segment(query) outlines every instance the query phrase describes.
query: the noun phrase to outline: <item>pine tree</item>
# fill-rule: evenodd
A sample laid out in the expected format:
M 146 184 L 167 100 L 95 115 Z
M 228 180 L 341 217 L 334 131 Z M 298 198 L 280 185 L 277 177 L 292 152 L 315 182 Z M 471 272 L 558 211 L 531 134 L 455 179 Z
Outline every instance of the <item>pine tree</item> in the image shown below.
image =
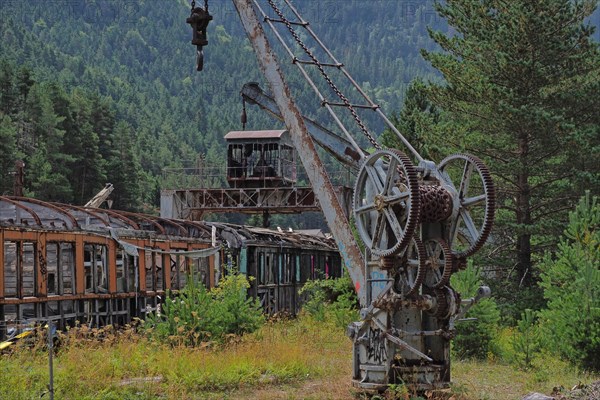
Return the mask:
M 548 307 L 540 313 L 549 347 L 564 357 L 584 367 L 600 371 L 600 297 L 600 203 L 597 197 L 593 197 L 588 193 L 581 200 L 575 211 L 570 214 L 570 222 L 564 233 L 556 255 L 547 254 L 540 266 L 542 280 L 540 284 L 544 291 L 544 296 L 548 302 Z
M 8 116 L 0 114 L 0 195 L 11 193 L 13 184 L 13 178 L 9 173 L 14 171 L 14 164 L 17 155 L 16 136 L 16 130 L 10 118 Z
M 114 153 L 108 161 L 107 170 L 107 180 L 114 185 L 114 190 L 110 196 L 114 201 L 113 208 L 134 211 L 139 211 L 139 207 L 141 202 L 141 167 L 137 156 L 134 151 L 132 130 L 130 126 L 123 122 L 116 123 L 114 134 Z
M 535 288 L 536 275 L 534 263 L 544 250 L 556 244 L 556 239 L 566 220 L 567 212 L 587 186 L 598 192 L 600 120 L 597 111 L 600 107 L 600 60 L 598 46 L 592 39 L 593 29 L 584 21 L 595 9 L 595 0 L 514 0 L 450 0 L 437 5 L 438 11 L 457 32 L 451 36 L 431 31 L 431 37 L 444 49 L 443 53 L 423 51 L 424 57 L 443 74 L 445 81 L 443 85 L 431 84 L 428 95 L 434 104 L 444 110 L 446 122 L 444 136 L 438 139 L 457 150 L 465 150 L 483 157 L 494 175 L 498 193 L 496 227 L 492 239 L 501 256 L 495 261 L 508 271 L 516 270 L 514 281 L 524 287 Z
M 399 116 L 393 115 L 391 120 L 398 130 L 413 146 L 424 158 L 431 160 L 442 160 L 444 153 L 443 146 L 440 146 L 439 140 L 433 136 L 436 134 L 432 131 L 440 121 L 440 110 L 428 99 L 425 85 L 421 80 L 417 79 L 410 84 L 406 93 L 405 101 Z M 387 147 L 393 148 L 404 149 L 404 146 L 396 135 L 388 128 L 382 134 L 382 144 Z

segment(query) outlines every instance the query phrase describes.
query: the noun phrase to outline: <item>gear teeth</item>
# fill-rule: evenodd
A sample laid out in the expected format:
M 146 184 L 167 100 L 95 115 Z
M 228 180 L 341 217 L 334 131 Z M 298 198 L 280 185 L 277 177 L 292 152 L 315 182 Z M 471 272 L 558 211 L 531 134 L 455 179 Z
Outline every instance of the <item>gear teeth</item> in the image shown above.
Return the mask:
M 413 283 L 406 292 L 403 292 L 404 288 L 400 287 L 401 288 L 395 287 L 396 291 L 404 297 L 410 297 L 416 294 L 418 294 L 426 273 L 426 251 L 424 246 L 420 239 L 419 240 L 416 236 L 412 238 L 412 244 L 410 245 L 414 244 L 416 251 L 416 255 L 418 262 L 417 271 L 415 279 Z M 399 271 L 396 273 L 400 274 L 401 273 L 408 274 L 408 267 L 407 251 L 405 254 L 403 261 L 405 265 L 404 271 Z M 405 280 L 408 282 L 408 279 Z
M 420 196 L 418 175 L 412 162 L 408 156 L 399 150 L 393 149 L 388 149 L 384 150 L 378 150 L 368 156 L 360 168 L 353 196 L 353 204 L 355 208 L 359 205 L 360 199 L 356 196 L 361 196 L 362 190 L 361 182 L 366 183 L 361 179 L 365 166 L 372 160 L 386 156 L 395 157 L 399 162 L 398 169 L 401 176 L 405 176 L 406 183 L 409 193 L 409 198 L 406 222 L 404 224 L 402 237 L 398 238 L 397 243 L 391 247 L 386 249 L 376 248 L 373 243 L 370 249 L 373 255 L 381 257 L 386 257 L 398 254 L 404 250 L 409 244 L 418 225 L 420 216 Z M 366 243 L 371 242 L 369 235 L 361 224 L 360 218 L 355 214 L 355 221 L 361 239 Z
M 454 263 L 454 257 L 449 246 L 444 240 L 440 239 L 431 239 L 426 242 L 434 242 L 436 246 L 441 247 L 443 254 L 443 258 L 444 262 L 442 274 L 439 280 L 428 287 L 436 289 L 447 285 L 450 279 L 451 275 L 453 271 Z M 431 257 L 431 254 L 427 254 L 427 247 L 425 246 L 426 257 Z M 425 284 L 427 285 L 427 281 Z
M 479 236 L 473 242 L 468 249 L 464 251 L 454 252 L 454 255 L 459 258 L 466 258 L 476 253 L 486 242 L 491 232 L 493 226 L 496 204 L 496 197 L 494 184 L 489 170 L 485 164 L 478 157 L 467 154 L 456 154 L 447 157 L 439 163 L 438 168 L 441 173 L 445 166 L 453 160 L 460 159 L 467 161 L 473 164 L 477 170 L 482 180 L 485 197 L 485 211 L 483 223 L 480 229 Z

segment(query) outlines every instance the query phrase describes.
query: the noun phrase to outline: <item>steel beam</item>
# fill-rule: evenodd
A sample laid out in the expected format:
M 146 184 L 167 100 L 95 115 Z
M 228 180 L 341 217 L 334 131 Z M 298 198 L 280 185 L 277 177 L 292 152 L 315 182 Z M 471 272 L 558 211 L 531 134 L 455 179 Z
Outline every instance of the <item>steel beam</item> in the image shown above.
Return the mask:
M 250 0 L 233 0 L 236 9 L 256 55 L 262 73 L 268 83 L 272 94 L 281 114 L 306 171 L 308 177 L 320 203 L 327 223 L 335 239 L 349 274 L 354 284 L 360 302 L 364 305 L 366 300 L 364 265 L 364 260 L 350 228 L 349 223 L 337 198 L 325 169 L 318 155 L 303 118 L 293 99 L 278 63 L 277 58 L 269 43 Z
M 342 137 L 337 135 L 321 125 L 307 117 L 303 116 L 304 122 L 312 139 L 334 157 L 342 163 L 356 170 L 358 170 L 362 156 L 355 151 L 351 143 Z M 278 120 L 283 121 L 283 118 L 274 100 L 262 90 L 258 84 L 254 83 L 248 83 L 243 86 L 241 93 L 242 97 L 250 104 L 255 104 Z

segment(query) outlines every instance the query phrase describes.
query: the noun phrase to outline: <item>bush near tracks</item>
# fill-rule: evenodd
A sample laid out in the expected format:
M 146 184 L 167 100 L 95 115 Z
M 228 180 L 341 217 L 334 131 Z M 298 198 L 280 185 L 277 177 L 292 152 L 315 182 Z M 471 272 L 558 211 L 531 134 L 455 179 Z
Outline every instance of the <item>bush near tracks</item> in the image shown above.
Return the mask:
M 311 315 L 315 320 L 320 321 L 331 320 L 339 327 L 344 329 L 352 322 L 358 320 L 358 300 L 352 283 L 349 276 L 345 275 L 344 277 L 333 279 L 323 279 L 311 280 L 307 282 L 300 291 L 300 294 L 305 294 L 308 298 L 301 309 Z
M 205 346 L 211 343 L 220 343 L 229 337 L 233 337 L 257 330 L 264 322 L 264 317 L 258 300 L 246 297 L 249 284 L 247 278 L 243 275 L 231 271 L 219 283 L 218 287 L 208 290 L 200 283 L 196 282 L 192 279 L 188 279 L 186 286 L 176 295 L 168 295 L 160 311 L 149 315 L 143 323 L 142 328 L 152 339 L 177 345 L 196 346 Z

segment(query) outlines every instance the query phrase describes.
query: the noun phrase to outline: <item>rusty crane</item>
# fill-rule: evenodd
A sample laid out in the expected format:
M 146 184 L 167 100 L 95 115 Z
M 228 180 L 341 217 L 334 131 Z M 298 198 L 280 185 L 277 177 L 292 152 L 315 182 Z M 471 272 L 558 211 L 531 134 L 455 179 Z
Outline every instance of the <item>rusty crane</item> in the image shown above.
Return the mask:
M 255 85 L 246 85 L 241 93 L 248 102 L 256 104 L 284 122 L 306 172 L 357 292 L 361 304 L 360 321 L 351 324 L 346 332 L 353 342 L 353 384 L 361 389 L 384 390 L 389 384 L 402 382 L 417 390 L 444 388 L 450 383 L 450 341 L 454 334 L 454 322 L 475 300 L 489 295 L 489 288 L 481 287 L 476 299 L 462 300 L 449 281 L 451 274 L 465 267 L 467 258 L 477 252 L 486 241 L 492 228 L 495 206 L 494 187 L 488 169 L 479 158 L 466 154 L 451 155 L 438 163 L 425 159 L 394 126 L 380 108 L 354 80 L 345 67 L 325 45 L 289 0 L 232 0 L 255 53 L 271 94 L 267 95 Z M 292 95 L 277 57 L 266 33 L 267 29 L 313 89 L 321 105 L 332 119 L 336 134 L 302 115 Z M 351 219 L 347 218 L 332 186 L 326 169 L 315 147 L 315 142 L 331 153 L 336 159 L 357 170 L 353 197 Z M 382 148 L 360 115 L 369 111 L 396 134 L 405 150 Z M 192 6 L 194 39 L 201 30 L 206 45 L 206 25 L 209 20 L 208 7 L 202 12 Z M 358 143 L 354 132 L 360 132 L 375 150 L 367 153 Z M 358 101 L 352 101 L 342 91 L 338 82 L 346 84 Z M 354 223 L 360 242 L 353 234 Z

